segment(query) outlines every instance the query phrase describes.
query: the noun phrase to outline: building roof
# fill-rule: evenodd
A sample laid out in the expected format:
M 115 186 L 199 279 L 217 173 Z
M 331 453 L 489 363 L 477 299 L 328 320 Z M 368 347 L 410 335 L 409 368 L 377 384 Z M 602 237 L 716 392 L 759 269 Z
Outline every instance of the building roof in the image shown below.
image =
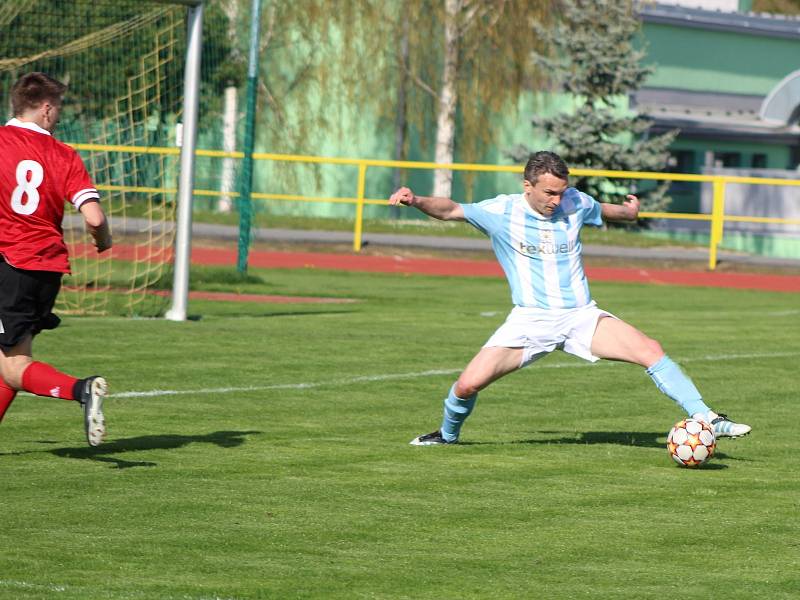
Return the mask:
M 644 87 L 631 96 L 631 104 L 639 113 L 654 119 L 656 130 L 680 129 L 683 136 L 796 144 L 800 135 L 800 125 L 796 118 L 800 105 L 796 101 L 800 93 L 800 78 L 795 86 L 788 86 L 786 77 L 768 96 L 749 94 L 725 93 L 709 89 L 704 91 L 679 89 L 680 83 L 676 82 L 676 87 Z M 707 31 L 721 31 L 772 38 L 785 38 L 800 41 L 800 17 L 712 10 L 660 3 L 640 3 L 638 8 L 641 19 L 646 23 L 665 24 L 683 28 L 701 29 Z M 765 112 L 766 99 L 772 99 L 770 106 L 780 104 L 780 111 Z
M 773 37 L 800 39 L 800 18 L 791 16 L 762 13 L 744 13 L 715 11 L 656 3 L 641 3 L 638 8 L 640 16 L 645 22 L 732 32 Z
M 631 97 L 631 106 L 636 108 L 637 112 L 654 120 L 656 130 L 680 129 L 683 136 L 758 141 L 796 144 L 800 133 L 800 125 L 768 122 L 758 116 L 764 97 L 756 95 L 730 94 L 659 88 L 642 88 Z

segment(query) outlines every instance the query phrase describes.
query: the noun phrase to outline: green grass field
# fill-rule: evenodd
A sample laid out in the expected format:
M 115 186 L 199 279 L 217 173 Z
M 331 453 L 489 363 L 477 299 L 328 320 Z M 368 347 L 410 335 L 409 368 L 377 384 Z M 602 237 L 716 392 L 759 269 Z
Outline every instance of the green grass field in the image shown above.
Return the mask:
M 341 296 L 360 300 L 355 304 L 298 305 L 192 302 L 190 322 L 67 317 L 61 328 L 37 338 L 36 356 L 76 375 L 105 374 L 113 389 L 106 406 L 110 439 L 98 450 L 86 447 L 76 404 L 21 395 L 0 426 L 0 473 L 3 483 L 0 534 L 0 598 L 87 599 L 399 598 L 797 598 L 800 588 L 800 481 L 797 476 L 800 313 L 796 294 L 594 283 L 598 303 L 657 338 L 691 375 L 712 406 L 755 427 L 748 439 L 720 441 L 717 455 L 703 470 L 683 470 L 670 461 L 664 446 L 667 431 L 682 414 L 639 367 L 613 363 L 590 365 L 559 352 L 483 391 L 458 447 L 416 448 L 407 441 L 438 426 L 442 399 L 458 372 L 503 319 L 510 305 L 504 280 L 306 271 L 252 271 L 261 278 L 237 286 L 247 293 Z

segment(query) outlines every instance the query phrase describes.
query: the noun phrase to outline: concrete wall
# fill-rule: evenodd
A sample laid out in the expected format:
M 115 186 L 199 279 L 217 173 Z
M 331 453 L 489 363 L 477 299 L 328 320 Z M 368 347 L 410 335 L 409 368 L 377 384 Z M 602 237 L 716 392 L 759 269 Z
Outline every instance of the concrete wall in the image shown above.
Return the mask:
M 777 186 L 728 183 L 725 192 L 725 211 L 726 215 L 800 219 L 800 186 Z M 703 169 L 703 174 L 733 175 L 747 177 L 763 177 L 800 180 L 800 171 L 792 170 L 758 169 L 736 169 L 711 167 Z M 791 225 L 760 223 L 726 223 L 725 230 L 755 233 L 786 233 L 800 237 L 800 225 Z M 701 212 L 710 213 L 712 208 L 712 184 L 703 184 L 701 196 Z

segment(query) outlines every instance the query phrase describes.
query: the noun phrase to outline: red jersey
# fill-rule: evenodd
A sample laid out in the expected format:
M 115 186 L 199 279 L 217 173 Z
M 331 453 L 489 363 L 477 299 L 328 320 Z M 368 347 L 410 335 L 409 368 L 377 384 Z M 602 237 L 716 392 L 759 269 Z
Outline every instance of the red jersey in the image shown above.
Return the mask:
M 76 151 L 51 136 L 49 132 L 34 124 L 13 119 L 0 129 L 0 253 L 8 264 L 20 269 L 69 273 L 68 251 L 63 238 L 62 224 L 65 200 L 69 202 L 77 209 L 88 200 L 100 198 L 80 157 Z

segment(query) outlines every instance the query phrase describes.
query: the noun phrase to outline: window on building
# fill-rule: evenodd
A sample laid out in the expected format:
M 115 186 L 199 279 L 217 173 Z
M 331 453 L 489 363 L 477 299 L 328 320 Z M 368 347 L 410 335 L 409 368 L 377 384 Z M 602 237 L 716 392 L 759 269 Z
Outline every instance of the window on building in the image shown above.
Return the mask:
M 762 153 L 754 153 L 751 158 L 751 167 L 760 169 L 767 168 L 767 155 Z
M 790 169 L 795 169 L 800 168 L 800 146 L 793 146 L 790 150 L 790 161 L 788 167 Z
M 691 150 L 674 150 L 670 152 L 670 157 L 667 170 L 670 172 L 679 173 L 696 173 L 695 158 L 695 152 Z
M 737 168 L 741 166 L 741 153 L 735 152 L 720 152 L 715 154 L 715 166 L 718 166 L 730 168 Z
M 699 184 L 694 182 L 678 181 L 672 181 L 668 191 L 671 201 L 669 210 L 677 212 L 697 212 L 700 192 Z M 696 162 L 696 152 L 692 150 L 671 150 L 666 171 L 672 173 L 690 174 L 699 172 Z

